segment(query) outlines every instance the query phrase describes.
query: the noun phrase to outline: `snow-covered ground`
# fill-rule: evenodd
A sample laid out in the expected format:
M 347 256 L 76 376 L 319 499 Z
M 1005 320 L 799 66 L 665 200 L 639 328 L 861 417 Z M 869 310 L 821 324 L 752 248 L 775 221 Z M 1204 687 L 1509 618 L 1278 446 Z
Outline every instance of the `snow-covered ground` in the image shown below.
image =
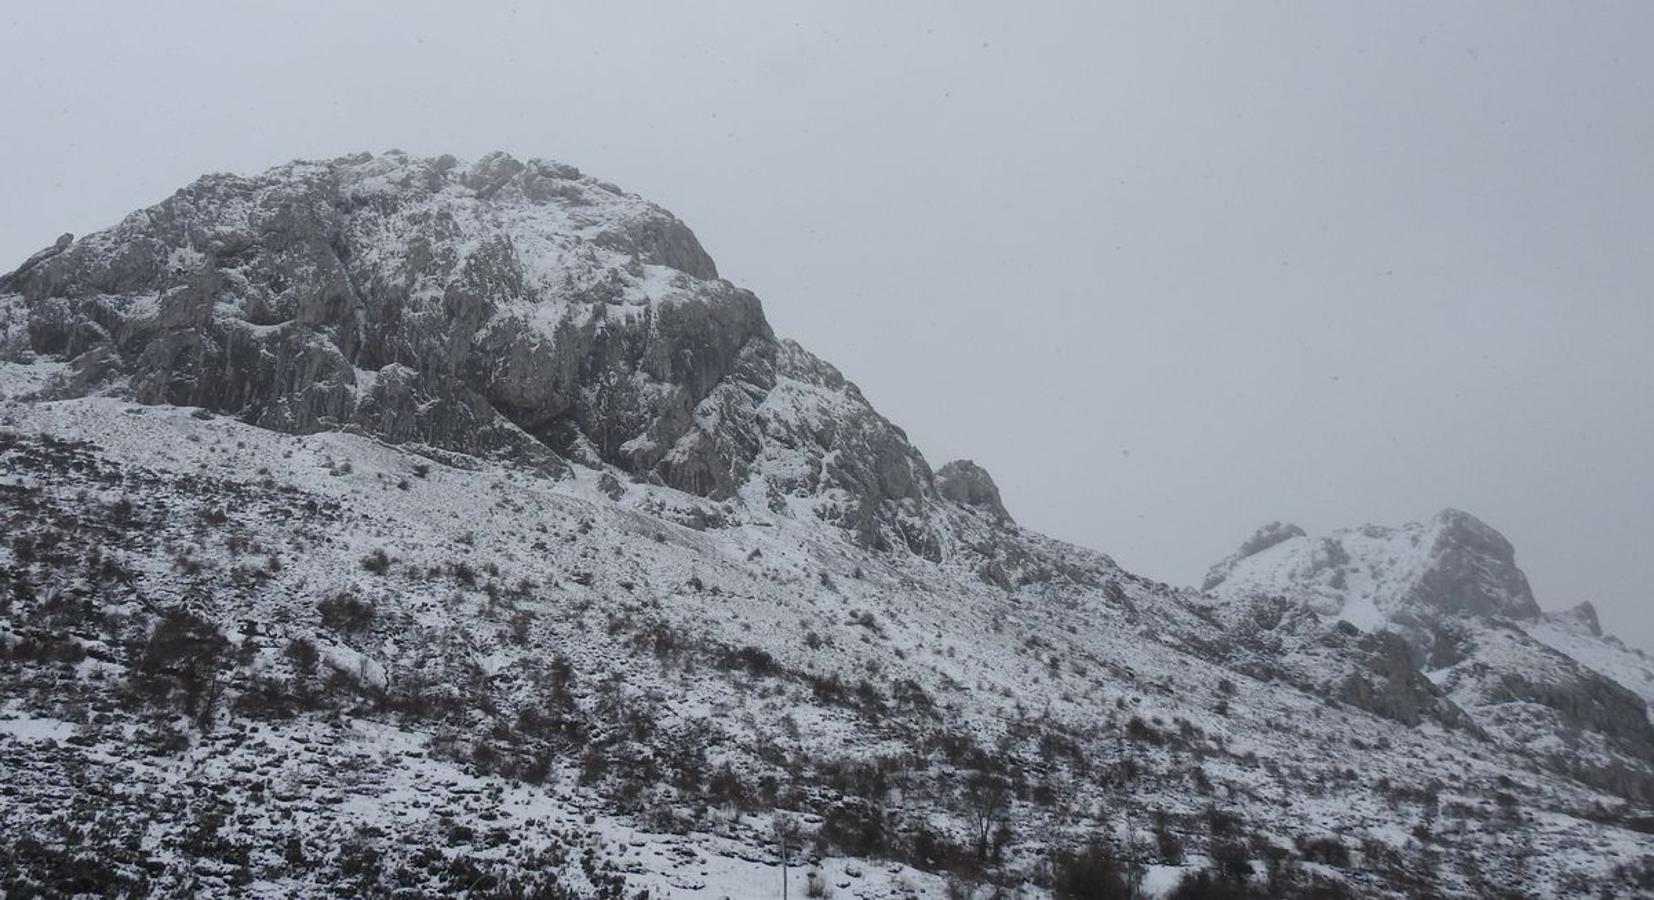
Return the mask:
M 114 792 L 107 816 L 150 817 L 135 857 L 156 861 L 155 883 L 178 890 L 233 885 L 270 897 L 322 890 L 320 860 L 340 866 L 365 846 L 430 890 L 451 870 L 536 861 L 584 892 L 607 872 L 656 897 L 775 897 L 779 888 L 770 810 L 798 817 L 808 860 L 793 871 L 795 891 L 813 869 L 839 897 L 945 896 L 947 876 L 911 851 L 922 828 L 971 847 L 970 778 L 985 769 L 1008 773 L 1010 799 L 992 817 L 1010 828 L 990 872 L 1039 897 L 1050 850 L 1100 839 L 1141 854 L 1156 892 L 1204 864 L 1223 812 L 1239 816 L 1239 841 L 1263 877 L 1265 848 L 1331 834 L 1353 860 L 1324 871 L 1364 896 L 1429 882 L 1450 893 L 1477 893 L 1488 880 L 1543 894 L 1599 883 L 1651 851 L 1647 836 L 1588 817 L 1624 801 L 1548 772 L 1531 757 L 1430 721 L 1408 728 L 1295 684 L 1251 677 L 1226 663 L 1226 633 L 1196 596 L 1132 577 L 1101 556 L 957 511 L 943 562 L 859 550 L 814 513 L 819 498 L 710 500 L 621 478 L 619 499 L 599 471 L 577 467 L 562 480 L 500 462 L 442 455 L 456 466 L 347 432 L 281 435 L 221 417 L 100 398 L 1 405 L 0 488 L 11 490 L 10 527 L 63 533 L 66 547 L 95 544 L 127 574 L 100 582 L 77 560 L 54 567 L 0 547 L 0 565 L 16 566 L 97 608 L 72 634 L 93 667 L 10 662 L 1 759 L 13 791 L 0 796 L 5 819 L 47 835 L 54 805 L 92 789 Z M 136 659 L 123 645 L 176 603 L 214 622 L 243 659 L 226 673 L 225 709 L 210 730 L 177 713 L 143 712 L 120 686 Z M 197 808 L 211 796 L 253 850 L 244 864 L 190 863 Z M 888 852 L 851 856 L 826 827 L 852 801 L 874 803 Z M 968 546 L 993 538 L 1047 576 L 1006 589 L 985 581 Z M 314 707 L 237 714 L 232 701 L 263 686 L 325 695 Z M 0 639 L 14 649 L 44 626 L 45 589 L 0 617 Z M 561 709 L 579 736 L 543 736 L 523 713 Z M 1156 856 L 1156 813 L 1189 850 L 1179 866 Z M 7 364 L 0 395 L 18 397 L 49 373 Z M 534 780 L 497 762 L 538 747 L 552 754 Z M 347 595 L 372 613 L 329 618 L 324 606 Z M 566 700 L 550 698 L 553 662 L 567 662 Z M 728 766 L 741 801 L 708 787 Z M 153 756 L 140 749 L 175 731 L 181 745 Z M 294 660 L 295 641 L 316 648 L 314 673 Z M 283 864 L 291 835 L 313 868 Z M 410 713 L 416 699 L 446 711 Z

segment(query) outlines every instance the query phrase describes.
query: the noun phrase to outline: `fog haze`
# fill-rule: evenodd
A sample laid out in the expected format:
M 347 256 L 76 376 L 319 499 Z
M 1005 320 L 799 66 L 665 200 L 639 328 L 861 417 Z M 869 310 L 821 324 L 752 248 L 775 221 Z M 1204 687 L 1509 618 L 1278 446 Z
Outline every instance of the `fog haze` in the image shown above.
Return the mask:
M 9 268 L 62 233 L 96 231 L 209 171 L 255 172 L 286 160 L 390 149 L 473 158 L 494 149 L 567 161 L 669 207 L 693 227 L 726 277 L 759 293 L 773 326 L 838 365 L 936 464 L 964 455 L 986 465 L 1021 524 L 1110 553 L 1134 572 L 1189 585 L 1266 520 L 1289 519 L 1313 533 L 1369 521 L 1399 525 L 1452 505 L 1472 512 L 1510 537 L 1545 609 L 1596 601 L 1608 631 L 1654 648 L 1654 357 L 1654 104 L 1654 7 L 1637 3 L 1281 4 L 729 4 L 286 4 L 253 10 L 219 4 L 9 4 L 0 14 L 0 268 Z

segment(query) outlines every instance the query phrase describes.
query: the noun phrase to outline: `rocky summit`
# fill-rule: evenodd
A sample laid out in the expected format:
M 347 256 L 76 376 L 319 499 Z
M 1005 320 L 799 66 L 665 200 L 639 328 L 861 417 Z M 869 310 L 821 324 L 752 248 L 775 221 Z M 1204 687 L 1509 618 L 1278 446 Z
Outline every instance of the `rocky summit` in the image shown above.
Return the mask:
M 660 207 L 562 163 L 492 154 L 474 162 L 391 153 L 292 163 L 255 176 L 210 175 L 93 236 L 60 238 L 0 278 L 0 818 L 0 890 L 9 896 L 775 897 L 1344 897 L 1633 896 L 1654 890 L 1654 660 L 1605 634 L 1589 604 L 1546 613 L 1503 535 L 1465 512 L 1315 536 L 1279 521 L 1263 527 L 1194 589 L 1166 585 L 1018 524 L 986 469 L 966 459 L 935 467 L 835 368 L 772 332 L 757 297 L 724 279 L 689 227 Z
M 723 280 L 692 232 L 669 212 L 570 166 L 495 153 L 472 164 L 391 153 L 283 166 L 256 177 L 208 176 L 97 236 L 44 249 L 0 282 L 26 305 L 29 350 L 68 361 L 68 371 L 42 395 L 61 399 L 115 389 L 141 403 L 192 406 L 290 434 L 350 428 L 393 444 L 470 454 L 503 454 L 555 467 L 565 460 L 600 465 L 716 501 L 747 491 L 820 496 L 825 514 L 870 546 L 897 544 L 934 557 L 938 548 L 923 513 L 937 498 L 933 476 L 899 430 L 879 416 L 835 369 L 773 334 L 755 296 Z

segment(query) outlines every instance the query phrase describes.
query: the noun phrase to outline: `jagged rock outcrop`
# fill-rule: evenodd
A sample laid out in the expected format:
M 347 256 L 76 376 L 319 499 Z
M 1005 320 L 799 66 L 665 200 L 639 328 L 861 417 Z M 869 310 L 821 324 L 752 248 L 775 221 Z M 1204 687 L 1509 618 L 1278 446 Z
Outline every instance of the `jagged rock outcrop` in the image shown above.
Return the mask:
M 1360 635 L 1355 639 L 1354 645 L 1365 670 L 1349 672 L 1340 683 L 1337 695 L 1339 699 L 1387 718 L 1416 726 L 1428 717 L 1449 726 L 1458 726 L 1463 720 L 1463 712 L 1413 664 L 1410 649 L 1404 640 L 1394 633 L 1382 631 Z
M 1654 726 L 1650 726 L 1645 703 L 1631 691 L 1588 669 L 1579 668 L 1566 679 L 1535 677 L 1522 672 L 1502 671 L 1497 674 L 1497 688 L 1490 698 L 1496 702 L 1531 702 L 1557 710 L 1570 725 L 1600 732 L 1624 741 L 1642 755 L 1654 759 Z
M 1603 637 L 1603 632 L 1595 606 L 1590 601 L 1584 601 L 1566 610 L 1545 614 L 1545 620 L 1571 630 L 1576 630 L 1595 637 Z
M 1009 523 L 1012 519 L 1003 505 L 997 486 L 987 471 L 972 460 L 962 459 L 949 462 L 937 471 L 938 487 L 943 497 L 963 505 L 983 509 L 998 520 Z
M 1514 548 L 1503 535 L 1468 513 L 1450 509 L 1438 514 L 1430 523 L 1428 563 L 1421 568 L 1405 602 L 1446 613 L 1484 616 L 1497 615 L 1515 619 L 1534 619 L 1540 612 L 1525 575 L 1516 565 Z
M 294 434 L 349 427 L 381 438 L 470 454 L 513 453 L 555 470 L 569 461 L 615 469 L 718 501 L 755 484 L 782 506 L 789 495 L 808 499 L 809 512 L 840 523 L 868 547 L 900 547 L 936 559 L 941 545 L 931 508 L 941 500 L 929 468 L 901 431 L 877 414 L 837 370 L 773 335 L 755 295 L 724 280 L 689 228 L 667 211 L 564 164 L 492 154 L 468 166 L 449 156 L 425 159 L 394 152 L 280 166 L 259 176 L 210 175 L 105 231 L 37 253 L 0 284 L 26 311 L 29 349 L 70 363 L 50 392 L 62 398 L 112 390 L 144 403 L 195 406 Z
M 1207 611 L 1223 626 L 1230 640 L 1221 648 L 1224 659 L 1239 670 L 1263 680 L 1281 680 L 1411 727 L 1429 720 L 1444 727 L 1480 733 L 1461 708 L 1417 667 L 1413 648 L 1399 635 L 1389 631 L 1365 632 L 1345 621 L 1328 621 L 1301 603 L 1279 595 L 1258 594 L 1222 603 Z
M 52 245 L 34 253 L 13 271 L 0 277 L 0 292 L 8 292 L 24 276 L 42 262 L 62 252 L 72 244 L 74 237 L 72 233 L 63 233 Z

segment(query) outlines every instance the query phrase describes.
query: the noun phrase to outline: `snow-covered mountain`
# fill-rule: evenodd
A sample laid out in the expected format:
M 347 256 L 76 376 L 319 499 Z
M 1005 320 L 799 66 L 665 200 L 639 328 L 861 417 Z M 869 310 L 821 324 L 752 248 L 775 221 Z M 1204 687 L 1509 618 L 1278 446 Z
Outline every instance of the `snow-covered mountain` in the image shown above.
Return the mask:
M 1603 634 L 1589 603 L 1558 614 L 1543 614 L 1516 562 L 1514 548 L 1500 533 L 1465 512 L 1446 509 L 1427 522 L 1392 528 L 1368 525 L 1314 538 L 1295 526 L 1275 522 L 1263 527 L 1235 553 L 1211 568 L 1202 589 L 1224 604 L 1284 601 L 1352 627 L 1351 633 L 1395 634 L 1402 639 L 1409 672 L 1419 672 L 1487 734 L 1549 759 L 1555 767 L 1644 800 L 1654 799 L 1654 732 L 1647 706 L 1654 683 L 1654 660 Z
M 1429 521 L 1390 528 L 1369 525 L 1313 540 L 1296 526 L 1276 522 L 1263 527 L 1235 553 L 1210 569 L 1202 588 L 1228 597 L 1278 591 L 1316 610 L 1367 629 L 1385 623 L 1405 623 L 1420 616 L 1463 615 L 1531 619 L 1540 613 L 1525 576 L 1515 564 L 1515 550 L 1503 536 L 1464 511 L 1443 510 Z
M 492 155 L 472 164 L 391 153 L 291 164 L 255 177 L 210 176 L 96 236 L 61 240 L 0 280 L 0 748 L 4 886 L 18 893 L 774 897 L 785 879 L 807 896 L 1115 896 L 1130 883 L 1177 896 L 1408 896 L 1633 891 L 1650 887 L 1649 738 L 1640 656 L 1594 633 L 1586 615 L 1542 617 L 1504 539 L 1460 512 L 1399 530 L 1363 529 L 1318 541 L 1279 525 L 1215 568 L 1205 592 L 1175 589 L 1017 525 L 987 471 L 965 460 L 934 468 L 836 369 L 771 333 L 756 297 L 724 280 L 688 228 L 664 210 L 561 164 Z
M 114 383 L 136 401 L 200 407 L 292 434 L 349 427 L 388 441 L 470 454 L 507 453 L 556 469 L 566 461 L 598 464 L 720 502 L 746 490 L 770 505 L 795 496 L 869 546 L 902 545 L 934 558 L 939 551 L 926 509 L 937 501 L 934 477 L 900 430 L 881 418 L 837 371 L 796 345 L 775 340 L 754 295 L 723 280 L 689 229 L 665 210 L 565 165 L 494 154 L 470 165 L 393 153 L 283 166 L 257 177 L 209 176 L 100 234 L 45 252 L 0 283 L 28 304 L 28 343 L 34 352 L 73 361 L 48 395 L 76 397 Z

